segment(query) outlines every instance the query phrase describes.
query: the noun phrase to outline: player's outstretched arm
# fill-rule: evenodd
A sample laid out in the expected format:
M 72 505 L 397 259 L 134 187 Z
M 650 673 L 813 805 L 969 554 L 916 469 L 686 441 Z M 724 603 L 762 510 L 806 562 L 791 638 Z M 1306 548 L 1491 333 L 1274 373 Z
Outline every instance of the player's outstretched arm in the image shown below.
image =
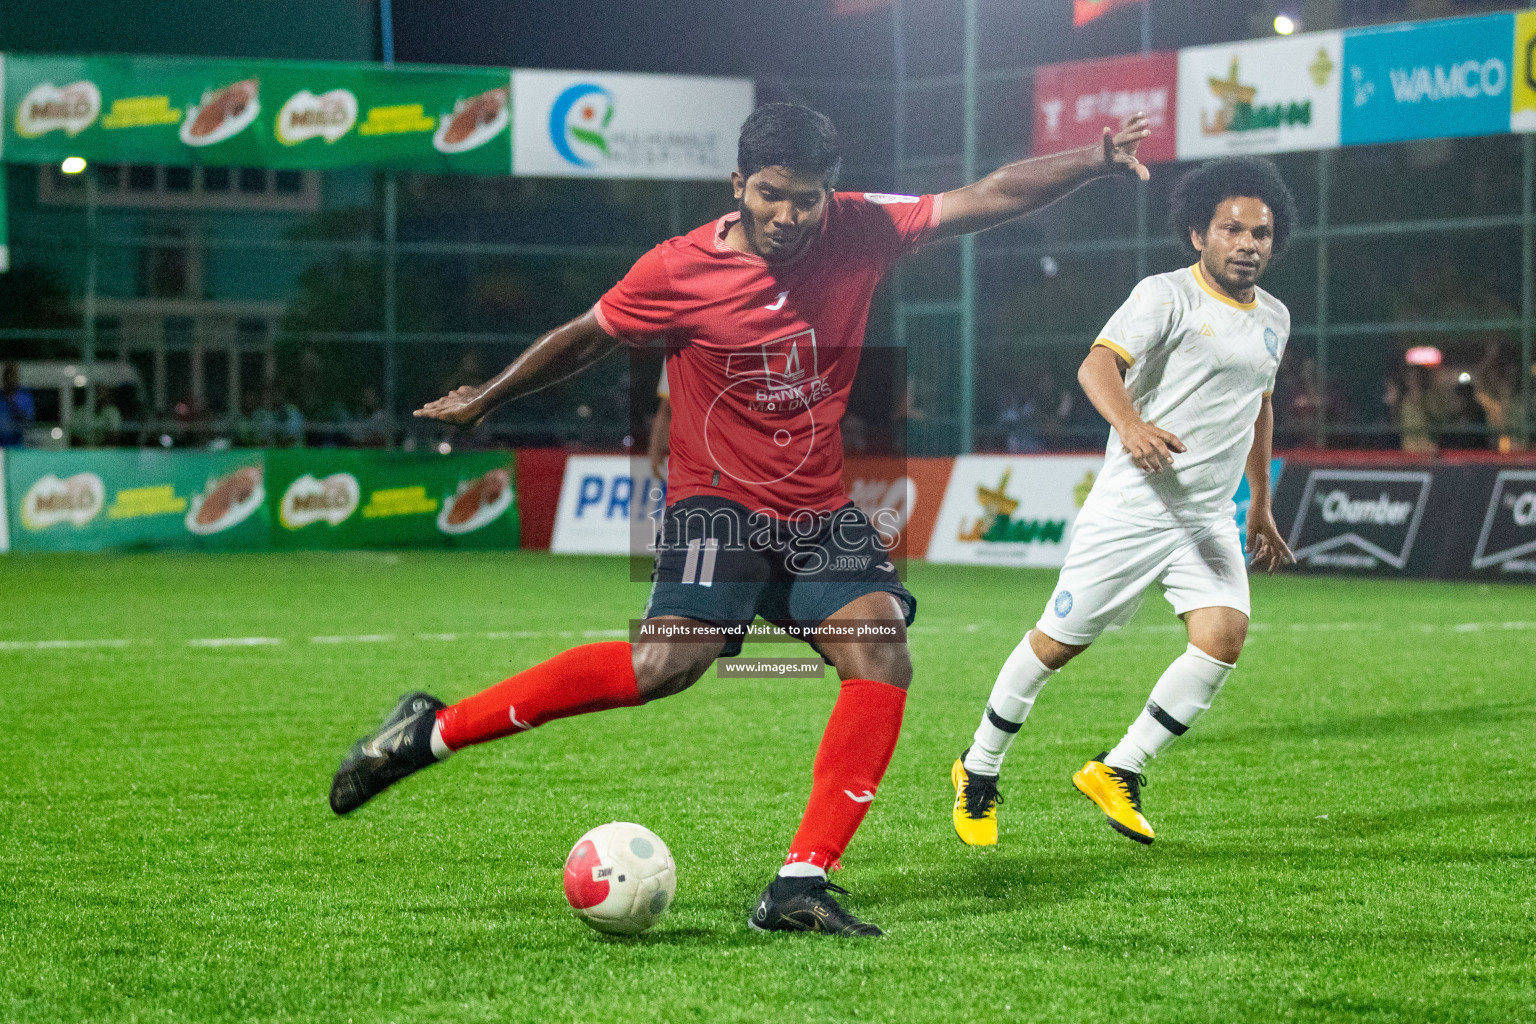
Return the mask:
M 940 223 L 932 237 L 939 238 L 985 230 L 1049 205 L 1089 181 L 1104 176 L 1133 174 L 1145 182 L 1150 172 L 1136 159 L 1138 145 L 1152 133 L 1145 113 L 1137 113 L 1125 119 L 1117 133 L 1105 128 L 1101 143 L 1007 164 L 981 180 L 943 195 Z
M 1123 376 L 1128 366 L 1122 357 L 1107 346 L 1094 345 L 1081 365 L 1078 374 L 1079 383 L 1096 409 L 1114 427 L 1133 462 L 1146 472 L 1155 473 L 1172 465 L 1174 453 L 1184 453 L 1187 449 L 1177 436 L 1142 420 L 1124 385 Z
M 526 396 L 574 375 L 612 352 L 621 344 L 602 329 L 592 309 L 583 315 L 540 337 L 501 373 L 482 385 L 461 387 L 415 411 L 414 417 L 437 420 L 465 427 L 477 425 L 487 414 L 506 402 Z
M 1279 531 L 1273 516 L 1270 486 L 1270 464 L 1272 456 L 1273 416 L 1272 397 L 1267 395 L 1262 398 L 1261 410 L 1255 424 L 1254 439 L 1246 464 L 1245 472 L 1249 485 L 1251 500 L 1247 516 L 1247 549 L 1254 567 L 1272 573 L 1278 568 L 1295 563 L 1295 558 Z

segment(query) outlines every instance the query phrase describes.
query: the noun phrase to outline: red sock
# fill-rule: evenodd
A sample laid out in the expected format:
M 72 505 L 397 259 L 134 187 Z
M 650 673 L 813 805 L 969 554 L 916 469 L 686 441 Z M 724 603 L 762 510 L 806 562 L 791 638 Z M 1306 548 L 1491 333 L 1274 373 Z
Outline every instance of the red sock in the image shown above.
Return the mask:
M 814 763 L 812 794 L 785 863 L 807 862 L 825 871 L 841 856 L 867 812 L 890 761 L 900 731 L 907 691 L 883 682 L 855 679 L 843 682 Z
M 436 713 L 442 740 L 453 750 L 533 728 L 555 719 L 619 707 L 642 704 L 632 663 L 631 645 L 627 642 L 604 642 L 571 649 Z

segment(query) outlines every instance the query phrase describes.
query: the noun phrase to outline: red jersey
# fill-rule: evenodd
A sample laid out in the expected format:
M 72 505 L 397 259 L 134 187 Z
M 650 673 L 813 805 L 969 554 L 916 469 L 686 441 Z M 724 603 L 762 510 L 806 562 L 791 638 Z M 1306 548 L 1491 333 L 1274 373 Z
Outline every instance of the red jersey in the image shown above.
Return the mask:
M 874 288 L 896 259 L 926 242 L 940 221 L 942 197 L 835 193 L 827 205 L 818 236 L 804 255 L 782 268 L 726 245 L 725 234 L 741 214 L 732 213 L 653 248 L 596 305 L 595 314 L 604 331 L 627 344 L 642 345 L 662 338 L 668 349 L 666 368 L 673 410 L 667 503 L 710 494 L 786 519 L 801 510 L 828 511 L 848 502 L 842 486 L 843 451 L 840 427 L 858 364 Z

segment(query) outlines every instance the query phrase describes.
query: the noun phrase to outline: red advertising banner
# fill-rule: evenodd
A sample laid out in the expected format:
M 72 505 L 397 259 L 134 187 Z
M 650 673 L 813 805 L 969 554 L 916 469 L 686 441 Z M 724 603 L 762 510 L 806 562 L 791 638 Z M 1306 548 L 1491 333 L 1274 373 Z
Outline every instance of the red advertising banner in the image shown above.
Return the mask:
M 873 520 L 884 526 L 894 526 L 901 534 L 893 553 L 898 557 L 923 558 L 926 554 L 954 462 L 952 458 L 854 457 L 845 460 L 844 484 L 851 499 Z
M 1149 0 L 1073 0 L 1074 16 L 1074 27 L 1080 27 L 1096 19 L 1100 16 L 1114 9 L 1136 3 L 1145 3 Z
M 1125 116 L 1139 111 L 1147 113 L 1153 133 L 1140 147 L 1139 156 L 1144 164 L 1175 160 L 1175 121 L 1178 67 L 1177 52 L 1161 52 L 1145 55 L 1132 55 L 1038 67 L 1035 74 L 1033 152 L 1038 155 L 1092 143 L 1101 137 L 1103 127 L 1116 127 Z

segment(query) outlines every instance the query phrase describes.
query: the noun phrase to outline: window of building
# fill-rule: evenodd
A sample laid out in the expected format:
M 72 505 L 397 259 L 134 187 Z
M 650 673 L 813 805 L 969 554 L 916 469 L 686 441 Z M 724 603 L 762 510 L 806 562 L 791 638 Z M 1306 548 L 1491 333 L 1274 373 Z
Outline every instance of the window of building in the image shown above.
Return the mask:
M 85 174 L 64 175 L 57 165 L 47 165 L 39 176 L 39 199 L 40 203 L 79 206 L 87 199 L 86 178 L 94 175 L 96 200 L 102 207 L 133 207 L 153 209 L 236 209 L 311 212 L 319 210 L 320 172 L 242 167 L 165 167 L 148 164 L 93 164 Z

